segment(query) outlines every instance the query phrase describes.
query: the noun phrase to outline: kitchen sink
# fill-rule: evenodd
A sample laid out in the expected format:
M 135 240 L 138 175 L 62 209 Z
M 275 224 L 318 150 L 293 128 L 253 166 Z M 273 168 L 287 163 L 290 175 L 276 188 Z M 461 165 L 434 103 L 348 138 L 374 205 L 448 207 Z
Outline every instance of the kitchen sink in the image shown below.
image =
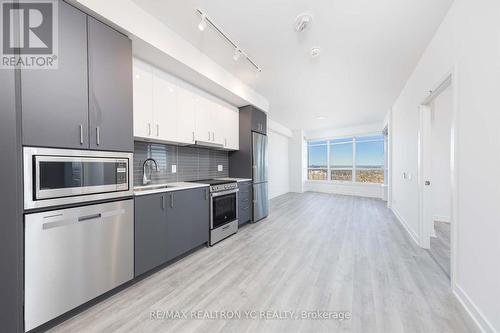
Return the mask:
M 137 192 L 146 191 L 157 190 L 171 188 L 177 187 L 174 185 L 159 184 L 157 185 L 150 185 L 134 187 L 134 191 Z

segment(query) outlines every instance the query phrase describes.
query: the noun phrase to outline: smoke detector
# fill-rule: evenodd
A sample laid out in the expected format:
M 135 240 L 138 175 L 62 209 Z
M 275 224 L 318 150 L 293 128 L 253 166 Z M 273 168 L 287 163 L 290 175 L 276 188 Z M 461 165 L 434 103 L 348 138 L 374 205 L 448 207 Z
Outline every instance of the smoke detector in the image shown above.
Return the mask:
M 312 15 L 308 13 L 303 13 L 299 15 L 298 15 L 295 21 L 295 28 L 296 32 L 302 32 L 308 29 L 312 23 L 313 19 Z
M 312 47 L 310 53 L 310 54 L 312 58 L 316 58 L 320 56 L 321 51 L 320 47 Z

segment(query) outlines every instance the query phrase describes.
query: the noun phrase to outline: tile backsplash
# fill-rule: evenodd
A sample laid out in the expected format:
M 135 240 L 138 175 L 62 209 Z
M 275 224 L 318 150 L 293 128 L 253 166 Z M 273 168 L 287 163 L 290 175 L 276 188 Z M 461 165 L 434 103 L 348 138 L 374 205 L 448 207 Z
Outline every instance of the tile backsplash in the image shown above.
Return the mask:
M 142 185 L 142 177 L 143 163 L 146 158 L 152 158 L 156 160 L 160 168 L 159 172 L 154 171 L 153 162 L 147 164 L 146 171 L 152 181 L 150 184 L 172 182 L 188 181 L 224 177 L 228 177 L 228 152 L 194 147 L 188 147 L 144 142 L 134 141 L 134 186 Z M 172 173 L 172 165 L 176 165 L 177 173 Z M 218 165 L 222 165 L 223 171 L 218 171 Z

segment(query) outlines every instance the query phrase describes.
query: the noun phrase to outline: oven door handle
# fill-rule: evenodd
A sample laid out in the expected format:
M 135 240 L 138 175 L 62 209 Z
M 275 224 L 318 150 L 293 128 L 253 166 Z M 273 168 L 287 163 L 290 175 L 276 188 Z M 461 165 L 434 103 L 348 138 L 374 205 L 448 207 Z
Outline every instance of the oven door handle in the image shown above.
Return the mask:
M 213 197 L 215 197 L 231 194 L 236 193 L 240 190 L 236 189 L 231 190 L 226 191 L 211 193 L 212 198 Z

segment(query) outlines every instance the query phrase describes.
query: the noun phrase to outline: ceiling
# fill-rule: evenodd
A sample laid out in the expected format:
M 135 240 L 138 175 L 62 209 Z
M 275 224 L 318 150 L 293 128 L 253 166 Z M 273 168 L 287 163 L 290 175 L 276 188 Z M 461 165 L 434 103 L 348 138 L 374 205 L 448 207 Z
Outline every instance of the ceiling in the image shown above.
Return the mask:
M 292 129 L 312 130 L 326 128 L 339 128 L 381 121 L 397 97 L 453 1 L 453 0 L 254 0 L 133 0 L 139 5 L 197 48 L 268 99 L 270 103 L 269 115 L 274 120 Z M 201 17 L 195 12 L 196 7 L 202 9 L 225 32 L 263 69 L 257 76 L 255 69 L 245 61 L 233 61 L 234 50 L 209 27 L 202 33 L 197 27 Z M 313 21 L 310 29 L 299 34 L 294 31 L 294 22 L 297 15 L 304 12 L 312 13 Z M 314 59 L 310 57 L 310 49 L 315 46 L 321 47 L 321 55 Z

